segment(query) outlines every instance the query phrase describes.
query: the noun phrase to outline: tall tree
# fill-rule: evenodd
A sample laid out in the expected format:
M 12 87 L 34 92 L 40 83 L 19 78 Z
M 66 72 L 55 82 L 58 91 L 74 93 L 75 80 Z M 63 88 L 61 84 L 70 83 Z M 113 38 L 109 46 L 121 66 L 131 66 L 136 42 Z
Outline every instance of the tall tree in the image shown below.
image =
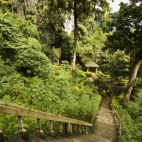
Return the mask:
M 140 0 L 131 0 L 130 3 L 131 4 L 127 4 L 121 3 L 121 5 L 120 10 L 116 13 L 112 14 L 111 17 L 112 20 L 110 25 L 108 26 L 113 30 L 113 34 L 108 36 L 108 42 L 106 43 L 106 47 L 110 49 L 111 51 L 115 51 L 118 49 L 125 51 L 128 54 L 130 54 L 132 63 L 131 65 L 130 76 L 129 80 L 125 93 L 124 99 L 125 101 L 129 101 L 131 93 L 131 92 L 133 89 L 133 84 L 138 72 L 139 68 L 142 63 L 142 20 L 142 1 Z
M 72 67 L 74 70 L 75 66 L 76 58 L 77 44 L 78 38 L 77 40 L 78 34 L 78 22 L 84 21 L 84 20 L 90 16 L 94 18 L 94 16 L 96 21 L 100 21 L 101 24 L 104 24 L 105 19 L 106 11 L 109 10 L 109 5 L 107 1 L 108 0 L 67 0 L 69 1 L 63 0 L 54 0 L 49 2 L 49 11 L 54 11 L 54 14 L 56 11 L 60 11 L 58 12 L 59 14 L 57 15 L 63 15 L 71 13 L 72 9 L 74 13 L 74 48 L 73 63 Z M 58 17 L 59 21 L 61 18 L 59 19 Z
M 74 53 L 72 67 L 73 71 L 75 68 L 76 59 L 77 43 L 77 37 L 78 25 L 78 21 L 81 21 L 85 19 L 89 16 L 93 16 L 94 13 L 95 15 L 95 20 L 97 20 L 103 23 L 104 23 L 104 16 L 102 19 L 102 15 L 106 14 L 106 11 L 109 10 L 108 4 L 107 1 L 96 1 L 92 0 L 88 1 L 84 0 L 84 2 L 83 2 L 80 0 L 74 0 Z
M 75 49 L 73 59 L 72 68 L 74 71 L 75 67 L 76 57 L 77 43 L 77 0 L 74 0 L 74 51 Z

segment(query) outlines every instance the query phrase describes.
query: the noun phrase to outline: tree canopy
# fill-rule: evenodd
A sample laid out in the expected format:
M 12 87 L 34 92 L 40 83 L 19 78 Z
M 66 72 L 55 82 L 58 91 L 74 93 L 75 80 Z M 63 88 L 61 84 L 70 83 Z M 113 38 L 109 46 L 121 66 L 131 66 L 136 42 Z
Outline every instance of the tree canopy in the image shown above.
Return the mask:
M 120 3 L 120 9 L 117 13 L 113 13 L 110 15 L 112 20 L 108 26 L 108 30 L 113 30 L 113 34 L 108 36 L 108 40 L 106 43 L 106 48 L 110 48 L 108 49 L 113 52 L 117 50 L 118 49 L 125 51 L 126 54 L 130 55 L 131 59 L 131 73 L 128 85 L 126 91 L 125 96 L 125 100 L 128 101 L 130 97 L 131 92 L 133 88 L 133 83 L 135 78 L 136 78 L 138 70 L 142 62 L 142 39 L 141 41 L 142 35 L 142 28 L 141 24 L 142 18 L 142 2 L 139 0 L 131 0 L 129 4 Z

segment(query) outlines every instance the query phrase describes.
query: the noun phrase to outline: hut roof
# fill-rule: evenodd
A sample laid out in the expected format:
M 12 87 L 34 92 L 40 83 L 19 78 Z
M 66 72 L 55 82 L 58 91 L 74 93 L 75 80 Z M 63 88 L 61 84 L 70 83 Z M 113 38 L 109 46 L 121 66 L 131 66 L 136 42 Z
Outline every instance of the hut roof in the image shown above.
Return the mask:
M 95 67 L 96 68 L 100 66 L 98 65 L 93 61 L 94 60 L 89 57 L 86 56 L 81 59 L 81 60 L 86 67 Z
M 90 61 L 92 62 L 88 62 L 84 65 L 87 67 L 99 67 L 99 65 L 98 65 L 94 62 Z

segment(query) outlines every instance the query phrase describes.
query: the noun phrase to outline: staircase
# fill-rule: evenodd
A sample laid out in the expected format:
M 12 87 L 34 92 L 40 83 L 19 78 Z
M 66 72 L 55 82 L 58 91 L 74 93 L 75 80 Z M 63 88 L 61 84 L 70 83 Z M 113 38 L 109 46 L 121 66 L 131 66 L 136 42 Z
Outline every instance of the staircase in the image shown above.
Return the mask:
M 20 134 L 15 135 L 8 141 L 1 141 L 2 139 L 2 132 L 0 135 L 0 142 L 116 142 L 118 141 L 117 137 L 117 133 L 116 126 L 113 119 L 112 113 L 110 109 L 110 105 L 111 99 L 107 97 L 104 97 L 100 106 L 99 112 L 98 114 L 93 121 L 93 133 L 89 134 L 75 134 L 73 133 L 69 135 L 63 135 L 51 136 L 41 137 L 37 135 L 32 136 L 29 138 L 25 138 Z M 86 125 L 88 125 L 87 123 Z M 21 138 L 22 137 L 24 138 Z
M 103 142 L 117 142 L 117 131 L 116 126 L 114 122 L 113 116 L 112 115 L 112 111 L 110 109 L 110 103 L 111 99 L 107 97 L 104 97 L 102 101 L 102 104 L 101 104 L 99 112 L 97 116 L 94 121 L 94 126 L 93 128 L 94 134 L 102 138 L 103 138 Z

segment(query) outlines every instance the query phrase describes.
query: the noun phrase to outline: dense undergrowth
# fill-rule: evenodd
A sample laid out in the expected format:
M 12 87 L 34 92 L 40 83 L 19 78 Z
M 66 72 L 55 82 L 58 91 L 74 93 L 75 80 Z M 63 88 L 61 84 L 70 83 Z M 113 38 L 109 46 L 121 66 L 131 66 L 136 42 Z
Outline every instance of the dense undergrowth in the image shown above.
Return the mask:
M 142 91 L 140 88 L 131 99 L 129 102 L 125 103 L 123 101 L 123 94 L 114 98 L 113 97 L 112 104 L 115 108 L 116 109 L 118 114 L 120 117 L 122 125 L 122 141 L 125 142 L 141 142 L 142 138 L 142 132 L 141 134 L 142 128 L 142 96 Z
M 92 83 L 87 80 L 87 76 L 91 75 L 90 73 L 86 73 L 78 69 L 71 71 L 69 64 L 65 61 L 59 66 L 54 64 L 50 57 L 53 55 L 50 49 L 46 47 L 46 53 L 45 50 L 45 45 L 40 42 L 38 27 L 30 22 L 20 18 L 16 15 L 9 13 L 0 13 L 0 29 L 1 27 L 0 36 L 0 41 L 1 39 L 0 48 L 0 101 L 12 104 L 20 105 L 25 107 L 55 114 L 76 119 L 78 119 L 90 122 L 93 115 L 97 113 L 99 104 L 101 100 L 101 97 L 98 93 L 98 88 Z M 14 116 L 0 114 L 0 128 L 8 138 L 12 135 L 18 132 L 18 118 Z M 23 117 L 24 124 L 24 128 L 31 134 L 35 133 L 37 128 L 36 119 L 29 118 Z M 46 134 L 48 133 L 49 123 L 48 121 L 42 121 L 42 128 Z
M 76 70 L 71 72 L 67 65 L 58 66 L 50 64 L 50 71 L 47 78 L 43 79 L 38 76 L 30 77 L 23 76 L 19 73 L 13 71 L 13 73 L 9 75 L 2 77 L 0 84 L 1 89 L 0 96 L 0 100 L 4 102 L 15 104 L 33 109 L 39 110 L 52 113 L 59 115 L 82 120 L 90 122 L 93 115 L 97 113 L 99 104 L 101 100 L 101 96 L 97 93 L 97 87 L 94 87 L 94 84 L 86 80 L 88 74 L 80 70 Z M 0 120 L 0 127 L 9 138 L 13 134 L 18 132 L 17 117 L 8 115 L 1 115 Z M 36 120 L 34 119 L 24 118 L 24 127 L 28 130 L 30 134 L 36 132 Z M 48 132 L 49 122 L 43 120 L 42 125 L 42 129 L 45 130 L 45 133 L 49 133 Z M 15 70 L 12 67 L 11 70 Z

